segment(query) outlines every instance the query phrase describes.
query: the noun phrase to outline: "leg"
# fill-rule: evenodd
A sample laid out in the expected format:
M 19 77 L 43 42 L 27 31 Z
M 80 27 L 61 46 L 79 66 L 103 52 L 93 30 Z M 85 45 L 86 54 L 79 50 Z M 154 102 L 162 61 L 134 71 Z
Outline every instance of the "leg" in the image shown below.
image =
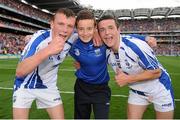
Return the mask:
M 173 119 L 174 113 L 174 111 L 162 112 L 160 112 L 156 111 L 156 119 Z
M 89 85 L 86 84 L 88 83 L 80 82 L 82 81 L 77 79 L 74 87 L 75 94 L 74 95 L 74 119 L 90 119 L 91 111 L 91 101 L 89 95 Z
M 13 108 L 13 119 L 28 119 L 29 113 L 29 108 Z
M 140 105 L 128 104 L 128 108 L 127 113 L 128 113 L 127 118 L 130 119 L 141 119 L 143 117 L 143 113 L 144 113 L 147 107 L 147 105 Z
M 109 117 L 109 103 L 108 105 L 105 103 L 98 103 L 100 104 L 96 103 L 98 104 L 93 104 L 93 108 L 95 119 L 108 119 Z
M 63 106 L 64 105 L 60 104 L 56 106 L 51 108 L 47 108 L 46 110 L 48 113 L 51 119 L 64 119 L 64 111 Z
M 84 104 L 75 104 L 75 106 L 74 110 L 75 108 L 74 113 L 74 118 L 77 119 L 90 119 L 91 109 L 91 104 L 86 104 L 88 103 Z

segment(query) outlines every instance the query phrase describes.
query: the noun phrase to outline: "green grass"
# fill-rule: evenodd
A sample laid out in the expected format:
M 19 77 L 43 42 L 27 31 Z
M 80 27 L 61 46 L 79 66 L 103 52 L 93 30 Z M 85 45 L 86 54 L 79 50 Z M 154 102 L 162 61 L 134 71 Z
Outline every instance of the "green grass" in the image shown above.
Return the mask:
M 69 57 L 60 65 L 59 69 L 58 80 L 58 86 L 61 91 L 69 91 L 73 92 L 74 83 L 75 81 L 74 70 L 72 61 L 74 61 Z M 159 60 L 162 64 L 168 71 L 169 72 L 172 79 L 172 83 L 174 87 L 175 96 L 175 100 L 176 99 L 180 100 L 180 94 L 177 93 L 180 91 L 180 80 L 179 82 L 180 74 L 180 57 L 168 57 L 162 56 L 157 58 L 159 59 Z M 15 73 L 15 69 L 18 61 L 17 59 L 0 59 L 0 87 L 8 88 L 12 88 L 13 86 L 14 77 Z M 2 89 L 0 89 L 0 119 L 11 119 L 12 117 L 12 90 Z M 113 96 L 111 97 L 110 118 L 113 119 L 126 119 L 126 115 L 127 97 L 117 97 Z M 73 110 L 74 112 L 73 103 L 73 94 L 61 93 L 62 99 L 63 99 L 65 114 L 65 118 L 68 119 L 73 119 Z M 112 95 L 124 95 L 128 96 L 128 87 L 121 87 L 123 88 L 118 87 L 114 81 L 114 74 L 110 68 L 110 73 L 111 79 L 109 84 L 112 90 Z M 30 118 L 32 119 L 34 118 L 39 119 L 49 119 L 48 115 L 45 110 L 41 110 L 37 109 L 35 104 L 34 102 L 30 111 Z M 146 118 L 151 119 L 155 118 L 155 114 L 152 105 L 150 105 L 145 113 L 143 118 Z M 180 110 L 180 101 L 176 101 L 175 116 L 176 119 L 180 119 L 180 114 L 178 113 Z M 66 71 L 69 70 L 71 71 Z

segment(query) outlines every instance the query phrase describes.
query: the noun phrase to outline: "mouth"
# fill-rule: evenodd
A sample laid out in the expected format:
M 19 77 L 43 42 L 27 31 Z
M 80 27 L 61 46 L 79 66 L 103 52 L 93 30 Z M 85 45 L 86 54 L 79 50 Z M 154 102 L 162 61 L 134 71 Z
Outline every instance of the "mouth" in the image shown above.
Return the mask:
M 113 38 L 112 36 L 107 36 L 104 38 L 107 42 L 111 42 Z
M 65 41 L 67 37 L 67 35 L 65 35 L 59 34 L 59 37 L 63 38 Z

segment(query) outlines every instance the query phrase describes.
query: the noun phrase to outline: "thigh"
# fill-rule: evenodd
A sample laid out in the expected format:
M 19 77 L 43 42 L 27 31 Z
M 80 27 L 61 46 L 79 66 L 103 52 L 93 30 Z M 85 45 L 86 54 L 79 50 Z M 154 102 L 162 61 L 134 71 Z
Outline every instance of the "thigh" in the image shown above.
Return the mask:
M 28 119 L 29 113 L 29 109 L 27 108 L 13 108 L 13 119 Z
M 75 102 L 75 105 L 74 110 L 75 108 L 74 113 L 74 118 L 77 119 L 90 119 L 91 111 L 91 104 L 87 103 L 77 104 Z
M 97 104 L 93 104 L 93 110 L 95 118 L 96 119 L 108 119 L 109 115 L 109 104 L 103 103 L 95 103 Z
M 168 113 L 169 111 L 173 111 L 174 109 L 175 104 L 174 101 L 174 97 L 171 91 L 169 90 L 163 89 L 161 90 L 156 92 L 152 95 L 153 97 L 151 98 L 153 98 L 152 102 L 154 105 L 155 110 L 159 112 L 160 113 L 166 112 Z
M 127 115 L 128 119 L 141 119 L 143 117 L 143 113 L 144 113 L 146 109 L 149 104 L 149 103 L 146 96 L 143 96 L 133 92 L 130 90 L 129 95 L 128 102 Z
M 127 118 L 130 119 L 142 119 L 143 115 L 143 114 L 145 111 L 147 107 L 147 105 L 142 105 L 128 104 L 127 113 Z
M 54 107 L 58 105 L 61 105 L 62 104 L 62 100 L 58 89 L 37 89 L 33 91 L 35 92 L 34 93 L 37 97 L 36 102 L 37 106 L 39 109 L 46 108 L 50 108 Z
M 162 112 L 160 112 L 156 111 L 156 119 L 173 119 L 174 113 L 174 111 Z
M 26 89 L 20 88 L 18 90 L 14 91 L 13 96 L 13 108 L 25 108 L 23 109 L 30 108 L 32 104 L 32 103 L 36 98 L 37 97 L 33 95 L 30 89 Z
M 63 105 L 61 104 L 56 106 L 55 106 L 51 108 L 47 108 L 46 110 L 48 113 L 51 119 L 64 119 L 64 112 Z

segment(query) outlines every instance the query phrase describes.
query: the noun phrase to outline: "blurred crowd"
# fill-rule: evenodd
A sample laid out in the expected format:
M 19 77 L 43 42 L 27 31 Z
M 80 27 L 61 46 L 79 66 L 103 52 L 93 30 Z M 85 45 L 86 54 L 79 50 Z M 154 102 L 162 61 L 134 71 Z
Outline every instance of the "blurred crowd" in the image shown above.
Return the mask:
M 1 33 L 0 31 L 0 54 L 21 54 L 24 48 L 25 44 L 25 39 L 24 41 L 25 36 L 21 35 L 14 34 L 10 33 Z
M 5 27 L 9 28 L 10 27 L 15 29 L 19 29 L 23 31 L 26 31 L 33 32 L 33 33 L 37 31 L 39 29 L 37 29 L 23 25 L 22 24 L 14 23 L 6 21 L 4 21 L 0 20 L 0 24 Z
M 157 37 L 158 45 L 154 50 L 155 50 L 156 54 L 161 55 L 180 55 L 180 18 L 165 18 L 163 19 L 142 19 L 120 20 L 120 27 L 122 32 L 126 32 L 133 33 L 137 31 L 141 33 L 142 32 L 148 32 L 153 34 L 156 36 L 160 35 L 162 37 Z M 0 54 L 21 54 L 24 47 L 29 38 L 29 36 L 21 35 L 10 33 L 0 32 Z M 11 0 L 0 0 L 1 4 L 2 5 L 6 6 L 11 9 L 14 9 L 15 11 L 30 17 L 32 18 L 41 19 L 42 21 L 46 21 L 49 22 L 51 15 L 43 12 L 37 9 L 33 8 L 29 5 L 24 4 L 19 1 Z M 9 28 L 10 27 L 14 29 L 19 29 L 22 31 L 28 31 L 31 33 L 33 33 L 38 30 L 38 27 L 32 27 L 37 25 L 34 24 L 36 23 L 27 23 L 26 21 L 22 21 L 19 19 L 13 17 L 11 18 L 11 16 L 3 15 L 3 10 L 0 15 L 4 18 L 8 18 L 13 19 L 15 22 L 14 23 L 6 21 L 2 19 L 0 19 L 0 27 L 5 27 Z M 163 35 L 161 35 L 161 32 L 163 32 Z M 42 27 L 41 25 L 40 28 Z M 177 36 L 175 37 L 172 36 Z
M 148 19 L 132 20 L 122 20 L 118 22 L 120 22 L 120 26 L 122 31 L 149 31 L 153 32 L 152 31 L 156 32 L 163 31 L 173 31 L 180 30 L 180 18 L 165 18 L 167 19 L 163 18 L 165 19 Z
M 34 8 L 32 9 L 33 8 L 29 5 L 24 4 L 17 0 L 16 1 L 14 0 L 0 0 L 0 2 L 1 4 L 6 6 L 10 8 L 15 10 L 16 11 L 21 13 L 32 18 L 44 20 L 43 21 L 49 22 L 50 20 L 50 16 L 51 18 L 50 14 L 47 14 L 39 10 Z
M 20 35 L 9 33 L 1 33 L 0 31 L 0 54 L 21 54 L 23 49 L 24 49 L 25 45 L 30 39 L 31 36 L 29 35 L 23 36 L 25 35 Z M 176 40 L 169 40 L 172 38 L 170 37 L 169 36 L 168 41 L 165 40 L 167 39 L 159 40 L 161 39 L 157 39 L 158 43 L 158 46 L 156 48 L 152 48 L 154 49 L 156 54 L 159 55 L 180 55 L 180 44 L 175 44 L 177 43 L 173 41 L 177 41 L 179 40 L 180 42 L 180 37 L 175 37 Z M 162 42 L 162 41 L 166 41 L 167 42 Z

